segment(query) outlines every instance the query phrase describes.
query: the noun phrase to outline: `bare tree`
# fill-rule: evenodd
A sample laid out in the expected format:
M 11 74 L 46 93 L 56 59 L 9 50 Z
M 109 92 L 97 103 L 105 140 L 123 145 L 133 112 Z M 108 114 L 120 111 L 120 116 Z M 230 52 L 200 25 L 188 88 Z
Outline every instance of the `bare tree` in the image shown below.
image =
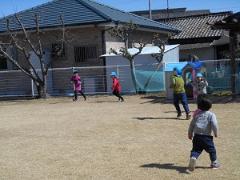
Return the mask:
M 116 37 L 123 41 L 124 43 L 124 48 L 128 49 L 129 45 L 129 39 L 132 33 L 138 29 L 137 25 L 131 22 L 127 23 L 124 23 L 120 25 L 118 25 L 110 29 L 109 32 L 111 36 Z
M 163 58 L 165 50 L 165 41 L 164 41 L 160 38 L 159 34 L 155 34 L 153 37 L 153 44 L 158 47 L 159 47 L 159 53 L 155 54 L 152 54 L 152 58 L 153 57 L 158 61 L 157 66 L 154 72 L 150 75 L 145 84 L 143 89 L 144 89 L 145 92 L 151 81 L 154 76 L 159 70 L 162 67 L 163 63 Z
M 133 46 L 138 50 L 136 54 L 130 54 L 128 51 L 128 46 L 130 37 L 133 32 L 137 30 L 137 25 L 136 25 L 131 22 L 130 23 L 124 24 L 121 26 L 117 26 L 111 29 L 109 32 L 111 36 L 116 37 L 120 39 L 124 42 L 124 47 L 121 47 L 119 51 L 117 51 L 114 49 L 109 50 L 116 55 L 120 55 L 129 61 L 130 65 L 132 79 L 136 93 L 141 92 L 146 90 L 155 74 L 160 68 L 162 66 L 162 62 L 165 48 L 165 42 L 160 38 L 159 34 L 154 34 L 153 39 L 151 43 L 159 47 L 159 53 L 152 55 L 158 62 L 158 64 L 155 70 L 150 76 L 143 87 L 141 87 L 140 83 L 137 81 L 135 68 L 134 61 L 135 57 L 139 55 L 147 44 L 147 42 L 142 41 L 144 40 L 139 40 L 139 42 L 132 42 Z
M 138 52 L 134 54 L 130 54 L 128 51 L 128 49 L 124 47 L 120 48 L 119 52 L 115 51 L 117 50 L 111 49 L 111 52 L 117 55 L 120 55 L 125 58 L 129 61 L 130 65 L 132 80 L 134 85 L 135 91 L 137 94 L 139 91 L 140 85 L 137 80 L 136 75 L 135 67 L 134 62 L 134 58 L 142 52 L 142 50 L 145 46 L 145 44 L 143 43 L 139 43 L 140 46 L 138 48 Z
M 39 17 L 36 13 L 34 18 L 35 22 L 35 32 L 29 32 L 25 27 L 20 19 L 17 14 L 15 14 L 16 24 L 20 26 L 20 31 L 10 29 L 10 20 L 6 18 L 7 29 L 7 33 L 9 37 L 9 42 L 5 43 L 0 43 L 0 55 L 6 57 L 8 61 L 9 61 L 22 71 L 27 76 L 32 79 L 37 88 L 39 98 L 47 98 L 47 78 L 48 70 L 51 64 L 51 60 L 48 62 L 44 61 L 44 51 L 41 38 L 43 33 L 40 29 L 39 22 Z M 24 55 L 24 58 L 27 63 L 28 68 L 18 62 L 6 49 L 13 47 L 15 48 Z M 63 50 L 64 43 L 65 39 L 65 30 L 63 18 L 61 15 L 59 19 L 61 23 L 62 37 L 61 42 L 61 48 L 59 48 L 57 53 L 59 56 Z M 33 64 L 31 60 L 31 51 L 35 54 L 40 65 L 40 72 Z M 29 36 L 33 34 L 35 35 L 33 39 Z
M 135 91 L 137 93 L 139 88 L 139 84 L 137 81 L 135 69 L 134 63 L 134 59 L 137 55 L 141 53 L 143 48 L 146 45 L 143 43 L 138 44 L 140 45 L 138 49 L 139 51 L 135 54 L 131 54 L 128 52 L 129 42 L 130 37 L 133 32 L 137 29 L 137 25 L 136 25 L 131 22 L 129 23 L 125 23 L 121 25 L 118 25 L 109 30 L 110 35 L 114 37 L 116 37 L 124 42 L 124 47 L 121 47 L 119 51 L 119 52 L 114 49 L 111 48 L 110 51 L 115 54 L 118 55 L 120 55 L 129 61 L 130 65 L 131 71 L 132 80 L 134 85 Z

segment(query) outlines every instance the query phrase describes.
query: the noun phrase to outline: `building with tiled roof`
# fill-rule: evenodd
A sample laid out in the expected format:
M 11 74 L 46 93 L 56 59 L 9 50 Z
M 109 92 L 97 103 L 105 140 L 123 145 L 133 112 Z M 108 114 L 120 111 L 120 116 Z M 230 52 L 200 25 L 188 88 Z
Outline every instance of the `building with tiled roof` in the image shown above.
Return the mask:
M 23 23 L 28 30 L 35 27 L 34 15 L 37 14 L 41 17 L 39 24 L 41 28 L 52 28 L 60 25 L 58 19 L 59 15 L 63 15 L 64 19 L 65 26 L 77 26 L 94 24 L 95 25 L 106 25 L 112 23 L 116 24 L 123 23 L 129 23 L 130 21 L 135 24 L 142 28 L 158 30 L 175 33 L 179 31 L 173 27 L 160 22 L 153 21 L 147 18 L 142 17 L 134 14 L 122 11 L 91 0 L 54 0 L 49 2 L 17 13 Z M 0 19 L 0 32 L 6 31 L 6 18 L 10 20 L 10 25 L 11 29 L 18 29 L 21 27 L 16 23 L 14 15 L 10 15 L 10 16 Z
M 137 42 L 137 40 L 142 39 L 148 42 L 151 41 L 154 33 L 160 33 L 164 40 L 168 38 L 169 34 L 175 34 L 181 31 L 170 25 L 164 23 L 158 22 L 130 13 L 119 10 L 91 0 L 54 0 L 47 3 L 16 13 L 19 18 L 27 30 L 32 30 L 36 27 L 35 18 L 36 13 L 39 17 L 39 26 L 41 30 L 45 32 L 43 38 L 45 49 L 51 50 L 58 42 L 53 38 L 60 35 L 59 30 L 61 26 L 61 22 L 59 18 L 61 15 L 63 18 L 64 24 L 68 31 L 69 39 L 70 43 L 66 44 L 64 57 L 57 57 L 52 64 L 53 67 L 62 67 L 98 65 L 103 65 L 103 62 L 99 60 L 99 56 L 106 53 L 111 48 L 118 48 L 124 44 L 118 39 L 111 37 L 107 31 L 112 27 L 118 25 L 131 22 L 137 25 L 137 31 L 132 38 Z M 0 42 L 6 35 L 7 27 L 7 23 L 6 19 L 8 19 L 10 28 L 13 31 L 18 31 L 22 29 L 17 22 L 15 15 L 10 15 L 0 19 L 0 37 Z M 20 55 L 18 55 L 19 61 L 24 58 Z M 58 60 L 56 59 L 65 59 L 63 60 Z
M 117 38 L 111 36 L 109 30 L 113 27 L 131 22 L 137 25 L 137 29 L 129 39 L 135 42 L 142 40 L 147 43 L 151 43 L 155 33 L 159 33 L 161 38 L 165 40 L 171 35 L 181 32 L 176 28 L 164 23 L 158 22 L 104 5 L 91 0 L 53 0 L 49 2 L 17 13 L 17 15 L 30 35 L 29 37 L 34 37 L 34 31 L 36 27 L 35 23 L 35 15 L 39 16 L 39 25 L 41 33 L 42 46 L 44 50 L 44 60 L 52 63 L 50 68 L 83 67 L 100 67 L 98 68 L 85 68 L 79 73 L 89 78 L 83 79 L 86 84 L 91 83 L 91 88 L 86 90 L 88 92 L 104 92 L 105 86 L 104 84 L 106 75 L 104 59 L 100 59 L 100 56 L 110 50 L 110 48 L 117 49 L 124 46 L 124 42 Z M 11 31 L 16 33 L 18 38 L 22 38 L 17 42 L 25 43 L 22 34 L 18 32 L 21 30 L 14 14 L 0 19 L 0 42 L 5 44 L 9 43 L 8 39 L 8 34 L 6 26 L 8 18 Z M 69 78 L 72 72 L 71 71 L 56 71 L 54 75 L 49 76 L 53 91 L 64 92 L 69 85 Z M 24 54 L 15 47 L 10 46 L 6 51 L 11 52 L 11 56 L 18 61 L 18 63 L 24 66 L 24 69 L 30 69 L 31 64 L 27 62 Z M 63 17 L 64 24 L 66 31 L 65 35 L 64 48 L 60 55 L 56 55 L 57 49 L 62 46 L 62 33 L 60 16 Z M 35 55 L 27 45 L 26 48 L 29 53 L 30 60 L 35 68 L 40 68 L 38 60 Z M 0 70 L 7 69 L 14 69 L 16 68 L 5 59 L 0 59 Z M 22 87 L 20 80 L 16 86 Z M 131 41 L 129 41 L 129 47 L 131 47 Z M 37 48 L 39 43 L 35 43 Z
M 169 38 L 169 44 L 180 44 L 180 60 L 190 60 L 195 57 L 204 60 L 210 60 L 217 59 L 226 58 L 224 55 L 226 51 L 230 48 L 228 47 L 229 41 L 228 35 L 226 31 L 217 29 L 212 29 L 211 25 L 218 21 L 220 21 L 232 14 L 231 12 L 221 12 L 217 13 L 212 13 L 197 15 L 173 18 L 162 19 L 158 19 L 159 22 L 164 22 L 168 24 L 176 27 L 181 30 L 181 32 Z
M 197 15 L 183 17 L 164 19 L 159 19 L 156 21 L 164 22 L 170 25 L 173 25 L 178 28 L 181 32 L 171 37 L 170 40 L 171 44 L 176 42 L 182 44 L 189 44 L 193 43 L 193 41 L 198 43 L 205 42 L 211 42 L 214 40 L 218 39 L 222 36 L 223 32 L 222 30 L 213 30 L 210 25 L 227 17 L 232 13 L 230 12 L 223 12 L 219 13 L 211 13 L 207 14 Z
M 190 60 L 198 57 L 200 59 L 206 60 L 226 58 L 225 54 L 227 54 L 229 41 L 228 34 L 223 30 L 215 29 L 214 31 L 211 27 L 211 25 L 218 21 L 220 21 L 232 14 L 231 12 L 227 12 L 211 13 L 210 10 L 188 10 L 185 8 L 177 8 L 173 9 L 164 9 L 152 10 L 152 19 L 156 21 L 166 23 L 173 26 L 177 27 L 181 32 L 169 38 L 169 44 L 180 44 L 180 60 Z M 144 17 L 149 17 L 149 11 L 134 11 L 133 13 L 140 15 Z

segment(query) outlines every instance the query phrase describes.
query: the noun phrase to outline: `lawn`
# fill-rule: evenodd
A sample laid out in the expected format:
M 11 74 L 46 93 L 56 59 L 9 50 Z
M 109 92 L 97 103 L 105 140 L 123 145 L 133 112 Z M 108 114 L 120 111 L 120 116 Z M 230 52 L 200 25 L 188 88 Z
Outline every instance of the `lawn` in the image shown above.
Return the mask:
M 33 180 L 37 179 L 76 180 L 131 180 L 202 179 L 223 179 L 227 180 L 240 178 L 240 103 L 214 104 L 212 110 L 216 113 L 220 126 L 219 137 L 215 141 L 219 160 L 222 166 L 217 170 L 208 169 L 210 163 L 207 153 L 203 153 L 197 163 L 198 168 L 192 173 L 186 171 L 192 142 L 187 138 L 187 131 L 190 120 L 175 120 L 176 114 L 172 105 L 168 103 L 161 103 L 159 98 L 155 96 L 125 96 L 125 103 L 117 102 L 113 96 L 94 96 L 85 101 L 72 102 L 70 98 L 56 98 L 45 100 L 8 101 L 0 102 L 0 179 L 13 180 Z M 191 110 L 195 109 L 197 105 L 191 104 Z

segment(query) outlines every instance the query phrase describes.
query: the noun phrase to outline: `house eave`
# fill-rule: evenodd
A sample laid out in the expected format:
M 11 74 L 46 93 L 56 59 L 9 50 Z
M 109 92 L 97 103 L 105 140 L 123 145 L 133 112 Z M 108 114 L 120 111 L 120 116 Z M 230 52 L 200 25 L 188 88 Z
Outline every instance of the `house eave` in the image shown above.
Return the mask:
M 95 23 L 90 22 L 90 23 L 73 24 L 66 25 L 64 26 L 68 29 L 88 28 L 91 28 L 98 27 L 99 23 L 100 24 L 104 22 L 93 22 Z M 52 31 L 61 29 L 62 28 L 59 24 L 59 26 L 51 26 L 41 27 L 39 28 L 43 31 Z M 0 36 L 3 35 L 7 35 L 10 34 L 6 31 L 0 31 Z M 35 30 L 35 28 L 27 28 L 25 29 L 29 32 L 34 32 Z M 18 30 L 14 30 L 11 32 L 22 33 L 22 29 L 16 29 Z
M 136 25 L 138 26 L 138 30 L 142 31 L 159 33 L 169 35 L 175 35 L 181 31 L 175 30 L 168 30 L 160 28 L 154 27 L 145 26 L 141 25 Z M 119 22 L 115 23 L 117 22 L 111 22 L 107 23 L 102 23 L 97 26 L 105 27 L 105 29 L 111 28 L 115 26 L 117 25 L 115 24 L 119 24 Z
M 203 43 L 210 43 L 221 38 L 221 36 L 213 36 L 211 37 L 206 37 L 186 38 L 182 39 L 180 38 L 176 39 L 178 38 L 174 39 L 169 39 L 169 44 L 188 44 Z

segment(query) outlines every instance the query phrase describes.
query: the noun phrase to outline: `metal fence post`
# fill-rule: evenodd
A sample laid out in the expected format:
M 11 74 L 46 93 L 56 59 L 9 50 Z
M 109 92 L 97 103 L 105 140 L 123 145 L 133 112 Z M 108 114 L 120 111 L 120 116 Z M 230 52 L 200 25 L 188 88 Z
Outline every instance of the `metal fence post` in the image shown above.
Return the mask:
M 168 63 L 164 62 L 163 63 L 163 73 L 162 71 L 163 75 L 163 90 L 166 91 L 167 90 L 166 83 L 166 73 L 165 68 L 166 70 L 166 64 Z
M 34 82 L 32 78 L 31 81 L 31 85 L 32 97 L 35 97 L 34 84 Z M 30 72 L 33 76 L 33 71 L 34 70 L 30 69 Z
M 118 64 L 117 66 L 117 73 L 118 79 L 120 77 L 119 66 Z

